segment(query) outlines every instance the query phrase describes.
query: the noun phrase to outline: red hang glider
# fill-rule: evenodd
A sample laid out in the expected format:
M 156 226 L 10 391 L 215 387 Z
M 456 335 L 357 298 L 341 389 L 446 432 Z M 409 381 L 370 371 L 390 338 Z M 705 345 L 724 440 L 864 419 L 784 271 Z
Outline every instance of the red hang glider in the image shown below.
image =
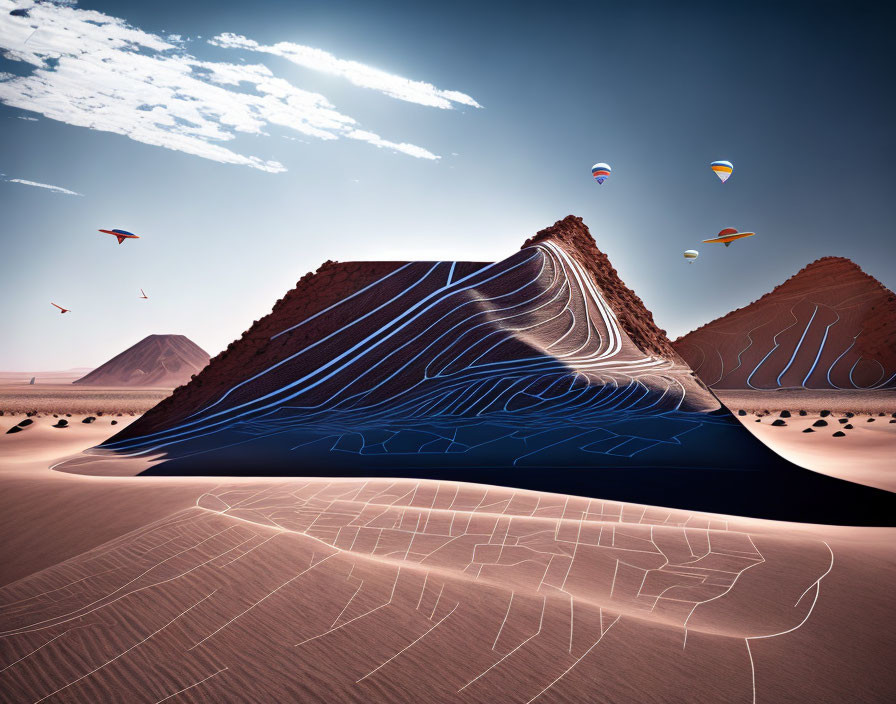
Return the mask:
M 742 238 L 754 236 L 757 233 L 751 232 L 739 232 L 734 228 L 725 228 L 719 232 L 717 237 L 705 240 L 702 241 L 705 243 L 723 243 L 727 248 L 734 241 Z
M 59 309 L 61 314 L 62 314 L 66 313 L 71 311 L 67 309 L 66 309 L 59 305 L 52 302 L 51 303 L 51 304 Z
M 105 230 L 107 229 L 99 229 L 99 232 L 112 235 L 118 238 L 118 244 L 122 244 L 126 239 L 135 239 L 139 238 L 139 236 L 129 232 L 119 229 Z

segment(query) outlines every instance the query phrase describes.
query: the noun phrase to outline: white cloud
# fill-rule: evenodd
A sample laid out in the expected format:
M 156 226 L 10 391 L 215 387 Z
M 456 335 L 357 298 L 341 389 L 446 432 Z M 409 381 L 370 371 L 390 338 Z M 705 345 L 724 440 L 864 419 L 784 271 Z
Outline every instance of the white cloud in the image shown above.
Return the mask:
M 82 194 L 57 186 L 21 179 L 7 179 L 6 181 L 10 183 L 16 183 L 24 185 L 46 189 L 50 190 L 54 192 L 77 196 L 82 196 Z
M 472 97 L 458 91 L 442 90 L 429 83 L 412 80 L 377 69 L 355 61 L 340 59 L 323 50 L 288 42 L 279 42 L 273 45 L 261 45 L 255 41 L 234 33 L 223 33 L 209 40 L 210 44 L 226 48 L 237 48 L 279 56 L 305 68 L 343 77 L 355 85 L 376 90 L 394 98 L 427 106 L 449 109 L 456 103 L 477 108 L 481 107 Z
M 175 150 L 220 162 L 243 165 L 273 173 L 287 170 L 279 161 L 241 154 L 225 145 L 241 135 L 267 136 L 271 127 L 285 128 L 304 136 L 327 140 L 348 138 L 430 161 L 440 157 L 425 148 L 399 140 L 391 141 L 360 127 L 354 118 L 339 112 L 323 95 L 298 88 L 260 64 L 237 64 L 204 61 L 191 56 L 170 41 L 128 25 L 124 20 L 95 11 L 43 3 L 35 5 L 23 0 L 0 0 L 0 50 L 7 59 L 34 66 L 29 76 L 0 72 L 0 102 L 66 123 L 124 135 L 139 142 Z M 28 7 L 28 17 L 9 16 L 10 10 Z
M 17 116 L 19 120 L 32 121 L 39 121 L 38 118 L 27 116 Z

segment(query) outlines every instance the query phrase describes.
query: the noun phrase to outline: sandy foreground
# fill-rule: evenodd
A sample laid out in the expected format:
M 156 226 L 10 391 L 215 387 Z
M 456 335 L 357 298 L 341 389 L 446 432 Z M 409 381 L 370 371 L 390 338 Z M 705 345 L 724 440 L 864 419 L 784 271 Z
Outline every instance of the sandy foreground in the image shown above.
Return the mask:
M 896 392 L 808 391 L 735 392 L 722 390 L 715 393 L 739 417 L 749 431 L 785 458 L 805 468 L 839 478 L 891 491 L 896 491 Z
M 245 479 L 82 476 L 52 471 L 50 465 L 101 441 L 132 419 L 103 418 L 86 425 L 74 413 L 67 428 L 51 428 L 56 419 L 44 415 L 21 433 L 0 436 L 0 528 L 3 532 L 0 601 L 0 701 L 17 702 L 389 702 L 887 702 L 896 690 L 892 654 L 895 648 L 892 585 L 896 572 L 896 529 L 790 524 L 460 483 L 405 480 Z M 882 432 L 892 448 L 892 426 L 883 418 L 838 439 L 821 432 L 804 435 L 845 457 L 840 466 L 855 465 L 855 448 Z M 772 416 L 741 416 L 741 421 L 777 449 L 795 442 L 809 416 L 773 428 Z M 4 431 L 24 416 L 0 423 Z

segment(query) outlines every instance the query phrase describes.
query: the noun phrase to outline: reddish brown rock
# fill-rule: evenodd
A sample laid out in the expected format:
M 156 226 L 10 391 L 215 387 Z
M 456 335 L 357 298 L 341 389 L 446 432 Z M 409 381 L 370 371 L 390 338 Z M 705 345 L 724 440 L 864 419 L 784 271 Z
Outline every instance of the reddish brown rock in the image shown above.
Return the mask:
M 896 388 L 896 295 L 849 260 L 841 257 L 824 257 L 812 263 L 769 293 L 751 304 L 719 318 L 676 340 L 673 345 L 706 384 L 719 389 L 832 388 Z
M 74 384 L 119 387 L 133 386 L 140 387 L 163 387 L 172 388 L 190 381 L 191 376 L 207 365 L 209 360 L 208 354 L 184 335 L 150 335 L 83 377 L 73 382 Z

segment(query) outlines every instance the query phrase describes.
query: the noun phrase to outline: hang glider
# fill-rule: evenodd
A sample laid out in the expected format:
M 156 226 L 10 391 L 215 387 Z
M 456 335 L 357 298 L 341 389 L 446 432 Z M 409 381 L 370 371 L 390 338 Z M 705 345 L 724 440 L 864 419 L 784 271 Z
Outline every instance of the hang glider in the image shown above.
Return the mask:
M 141 294 L 140 298 L 144 299 L 148 299 L 148 297 L 145 293 L 142 288 L 140 290 Z
M 722 243 L 727 247 L 736 240 L 747 237 L 754 236 L 756 232 L 739 232 L 734 228 L 725 228 L 719 232 L 717 236 L 703 241 L 705 243 Z
M 59 305 L 52 302 L 51 303 L 51 304 L 59 309 L 61 314 L 62 314 L 66 313 L 71 311 L 67 309 L 66 309 Z
M 126 239 L 134 239 L 139 238 L 139 236 L 124 230 L 118 229 L 107 230 L 105 229 L 99 229 L 99 232 L 112 235 L 118 238 L 118 244 L 122 244 Z

